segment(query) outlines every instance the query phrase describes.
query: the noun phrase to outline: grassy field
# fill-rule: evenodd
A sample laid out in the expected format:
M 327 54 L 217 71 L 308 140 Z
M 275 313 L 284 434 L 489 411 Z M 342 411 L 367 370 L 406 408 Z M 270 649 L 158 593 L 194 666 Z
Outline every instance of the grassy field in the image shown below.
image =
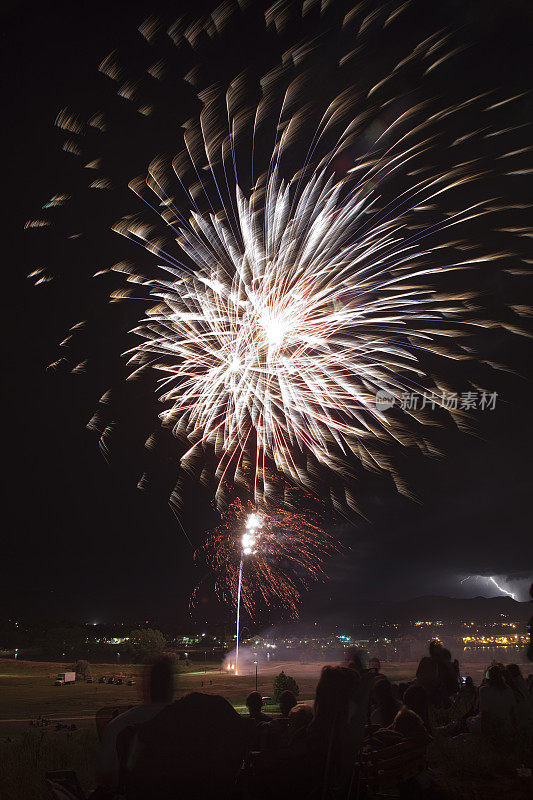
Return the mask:
M 101 706 L 116 705 L 131 705 L 140 702 L 143 683 L 143 667 L 138 665 L 117 665 L 96 664 L 91 666 L 94 683 L 78 681 L 74 684 L 57 687 L 54 682 L 58 672 L 65 671 L 70 666 L 47 662 L 29 662 L 0 660 L 0 737 L 27 730 L 31 719 L 44 716 L 52 720 L 73 723 L 82 728 L 93 726 L 95 713 Z M 222 671 L 219 664 L 193 665 L 175 676 L 176 697 L 195 691 L 222 694 L 239 709 L 243 711 L 246 695 L 255 688 L 255 671 L 238 676 Z M 313 698 L 322 663 L 302 664 L 292 662 L 262 665 L 258 672 L 258 688 L 264 696 L 271 696 L 274 676 L 282 670 L 296 678 L 300 688 L 300 700 L 309 700 Z M 387 665 L 387 674 L 395 681 L 406 679 L 414 674 L 415 664 Z M 135 686 L 98 684 L 98 676 L 119 674 L 136 680 Z
M 54 683 L 57 673 L 68 669 L 68 664 L 6 660 L 0 660 L 0 737 L 27 730 L 31 719 L 44 716 L 52 720 L 73 723 L 83 728 L 93 725 L 95 712 L 104 705 L 131 705 L 140 702 L 143 684 L 143 666 L 124 664 L 120 665 L 98 664 L 90 665 L 95 683 L 79 681 L 72 685 L 56 687 Z M 243 709 L 246 695 L 255 688 L 255 670 L 238 676 L 222 671 L 219 664 L 192 664 L 175 676 L 176 698 L 192 691 L 201 691 L 223 695 L 239 709 Z M 258 674 L 258 688 L 264 696 L 271 696 L 274 676 L 282 670 L 295 677 L 300 687 L 300 700 L 309 700 L 313 698 L 322 663 L 301 664 L 296 662 L 276 662 L 259 666 Z M 416 671 L 416 662 L 383 664 L 383 670 L 391 680 L 395 682 L 412 679 Z M 135 686 L 98 684 L 98 676 L 120 675 L 136 680 Z M 480 681 L 483 671 L 480 665 L 463 664 L 463 674 L 471 674 L 476 682 Z M 524 665 L 526 671 L 532 665 Z
M 64 686 L 54 686 L 58 672 L 67 671 L 70 665 L 50 662 L 0 661 L 0 736 L 28 728 L 29 721 L 40 716 L 65 722 L 75 722 L 78 727 L 93 725 L 95 712 L 104 705 L 131 705 L 139 702 L 142 692 L 144 671 L 141 665 L 123 665 L 95 664 L 91 666 L 94 683 L 88 683 L 83 680 Z M 197 667 L 193 666 L 175 677 L 178 688 L 183 678 L 187 686 L 200 685 L 204 677 L 202 664 L 202 678 L 197 675 Z M 119 675 L 135 680 L 135 686 L 99 684 L 97 679 L 101 676 Z M 206 677 L 211 673 L 219 675 L 219 665 L 207 665 Z
M 86 793 L 95 787 L 94 767 L 98 746 L 96 730 L 93 726 L 72 733 L 46 730 L 27 730 L 9 740 L 5 737 L 0 737 L 0 762 L 2 766 L 0 773 L 0 797 L 4 800 L 50 800 L 50 794 L 44 782 L 44 777 L 47 771 L 66 769 L 74 769 Z
M 85 790 L 94 787 L 94 763 L 98 744 L 94 720 L 96 711 L 103 706 L 139 703 L 143 682 L 143 668 L 138 665 L 90 665 L 96 682 L 100 675 L 124 675 L 137 681 L 133 687 L 81 682 L 63 687 L 53 686 L 57 673 L 68 669 L 68 664 L 0 660 L 0 764 L 0 798 L 23 800 L 44 800 L 49 797 L 43 781 L 45 772 L 54 769 L 75 769 Z M 430 750 L 430 762 L 453 800 L 469 800 L 479 797 L 489 800 L 497 800 L 504 796 L 509 800 L 527 800 L 531 786 L 523 787 L 516 775 L 516 767 L 528 757 L 522 747 L 506 752 L 474 739 L 464 743 L 437 738 Z M 193 690 L 221 694 L 243 712 L 246 695 L 255 688 L 255 671 L 237 677 L 221 670 L 218 664 L 202 664 L 176 675 L 176 698 Z M 322 664 L 278 663 L 259 666 L 258 688 L 264 696 L 271 696 L 273 677 L 282 670 L 296 678 L 300 688 L 300 700 L 312 700 Z M 383 664 L 383 670 L 394 682 L 411 679 L 417 669 L 414 661 L 398 664 Z M 29 721 L 41 715 L 55 721 L 77 724 L 77 731 L 55 731 L 52 726 L 48 728 L 31 728 Z M 478 683 L 482 673 L 480 665 L 463 664 L 463 674 L 471 674 Z

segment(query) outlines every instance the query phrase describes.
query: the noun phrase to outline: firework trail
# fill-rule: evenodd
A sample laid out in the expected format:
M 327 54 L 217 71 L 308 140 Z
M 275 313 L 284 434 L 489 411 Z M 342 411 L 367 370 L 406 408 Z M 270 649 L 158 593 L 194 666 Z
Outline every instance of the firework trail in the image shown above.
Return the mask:
M 303 515 L 290 503 L 284 508 L 262 510 L 236 499 L 223 514 L 221 525 L 207 535 L 205 541 L 195 554 L 197 562 L 207 564 L 212 576 L 217 597 L 224 603 L 236 606 L 240 594 L 240 605 L 252 618 L 258 609 L 283 608 L 293 618 L 297 617 L 300 592 L 314 582 L 325 579 L 322 563 L 338 549 L 331 536 L 320 527 L 320 516 L 308 511 Z M 201 587 L 194 591 L 191 603 L 196 606 Z
M 130 297 L 155 301 L 132 332 L 139 338 L 128 354 L 134 378 L 148 367 L 160 370 L 161 420 L 184 445 L 180 459 L 182 472 L 211 482 L 219 509 L 228 503 L 227 485 L 250 486 L 254 504 L 273 504 L 271 474 L 314 494 L 329 486 L 335 508 L 358 507 L 352 484 L 358 466 L 391 475 L 399 491 L 410 493 L 393 455 L 400 447 L 416 448 L 429 455 L 438 453 L 428 431 L 446 415 L 465 428 L 466 414 L 440 397 L 453 390 L 456 362 L 479 359 L 469 338 L 499 327 L 519 334 L 530 309 L 522 303 L 508 304 L 505 318 L 494 321 L 472 287 L 486 284 L 486 275 L 520 275 L 528 271 L 508 242 L 530 236 L 530 228 L 517 221 L 528 206 L 500 198 L 489 181 L 496 167 L 512 181 L 532 171 L 523 165 L 527 149 L 511 144 L 515 129 L 510 110 L 523 93 L 508 97 L 492 89 L 439 102 L 432 96 L 434 77 L 465 49 L 450 30 L 439 30 L 398 55 L 394 47 L 385 55 L 393 28 L 410 4 L 359 5 L 340 13 L 341 4 L 305 1 L 301 7 L 279 1 L 265 12 L 266 31 L 278 33 L 281 54 L 259 78 L 244 71 L 225 81 L 221 61 L 219 81 L 206 80 L 202 57 L 235 23 L 246 26 L 250 9 L 225 2 L 199 21 L 181 19 L 166 29 L 155 17 L 139 27 L 147 48 L 176 46 L 181 71 L 200 104 L 182 126 L 183 147 L 176 155 L 153 157 L 145 174 L 128 183 L 140 205 L 113 225 L 115 231 L 148 251 L 137 263 L 127 258 L 113 266 L 132 286 L 112 292 L 112 303 Z M 68 137 L 63 147 L 70 157 L 83 156 L 84 169 L 96 170 L 89 191 L 113 189 L 93 146 L 84 146 L 84 134 L 106 136 L 107 120 L 100 112 L 84 119 L 64 108 L 55 123 Z M 100 65 L 100 71 L 116 84 L 120 101 L 130 103 L 141 119 L 156 116 L 156 108 L 146 100 L 146 81 L 163 83 L 169 72 L 170 56 L 151 63 L 143 79 L 130 75 L 114 51 Z M 402 406 L 407 392 L 430 393 L 439 412 Z M 106 451 L 113 426 L 102 407 L 91 422 Z M 383 64 L 361 71 L 361 60 L 375 52 L 377 41 Z M 385 412 L 375 401 L 379 391 L 396 399 L 395 409 Z M 70 200 L 60 192 L 45 205 L 49 213 Z M 292 584 L 268 575 L 288 602 Z M 28 221 L 29 229 L 48 229 L 48 216 Z M 42 270 L 32 273 L 39 283 L 51 277 Z M 492 247 L 495 229 L 506 246 Z M 212 567 L 224 568 L 213 547 Z M 213 537 L 224 553 L 225 533 Z M 266 590 L 268 576 L 259 574 L 257 583 Z M 283 536 L 278 546 L 280 559 L 286 554 Z M 173 497 L 179 503 L 180 481 Z

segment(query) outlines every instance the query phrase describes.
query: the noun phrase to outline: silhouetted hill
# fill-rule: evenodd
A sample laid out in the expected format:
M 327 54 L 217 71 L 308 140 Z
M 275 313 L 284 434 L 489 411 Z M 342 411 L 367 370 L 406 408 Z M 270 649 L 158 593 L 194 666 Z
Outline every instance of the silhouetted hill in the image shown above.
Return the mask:
M 379 601 L 360 603 L 352 615 L 353 622 L 361 623 L 373 620 L 387 622 L 407 622 L 411 620 L 421 620 L 450 622 L 458 620 L 464 621 L 468 620 L 479 622 L 496 621 L 503 616 L 514 621 L 527 621 L 532 613 L 532 604 L 528 602 L 518 602 L 507 596 L 463 598 L 454 598 L 430 595 L 397 602 L 383 602 Z

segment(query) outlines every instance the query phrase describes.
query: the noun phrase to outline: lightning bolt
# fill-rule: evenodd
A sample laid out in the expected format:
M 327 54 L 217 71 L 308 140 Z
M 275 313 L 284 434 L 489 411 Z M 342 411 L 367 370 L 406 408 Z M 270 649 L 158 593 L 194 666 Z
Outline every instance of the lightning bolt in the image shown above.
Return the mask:
M 508 591 L 499 585 L 496 581 L 494 577 L 490 576 L 489 575 L 488 580 L 492 582 L 497 589 L 502 593 L 506 595 L 511 597 L 514 601 L 517 599 L 514 593 Z
M 478 579 L 476 580 L 482 579 L 486 580 L 490 582 L 497 588 L 499 592 L 507 596 L 510 596 L 514 601 L 518 600 L 515 594 L 507 590 L 498 584 L 496 580 L 493 576 L 477 576 L 469 575 L 459 581 L 461 584 L 473 578 Z

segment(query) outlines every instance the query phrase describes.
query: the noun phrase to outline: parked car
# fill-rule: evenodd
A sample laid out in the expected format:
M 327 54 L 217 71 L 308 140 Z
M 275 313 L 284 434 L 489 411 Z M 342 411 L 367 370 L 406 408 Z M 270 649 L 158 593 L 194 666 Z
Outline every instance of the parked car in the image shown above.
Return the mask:
M 114 677 L 109 677 L 107 680 L 107 684 L 114 684 L 115 682 L 115 681 Z
M 131 679 L 127 681 L 127 685 L 130 686 L 136 685 L 135 684 L 135 680 Z
M 94 682 L 94 678 L 90 677 L 87 677 L 86 679 L 86 683 L 92 683 Z
M 114 683 L 117 685 L 121 685 L 123 684 L 123 680 L 122 678 L 118 678 L 114 680 Z
M 103 676 L 99 678 L 99 683 L 101 684 L 105 684 L 107 681 L 106 677 L 104 676 Z

